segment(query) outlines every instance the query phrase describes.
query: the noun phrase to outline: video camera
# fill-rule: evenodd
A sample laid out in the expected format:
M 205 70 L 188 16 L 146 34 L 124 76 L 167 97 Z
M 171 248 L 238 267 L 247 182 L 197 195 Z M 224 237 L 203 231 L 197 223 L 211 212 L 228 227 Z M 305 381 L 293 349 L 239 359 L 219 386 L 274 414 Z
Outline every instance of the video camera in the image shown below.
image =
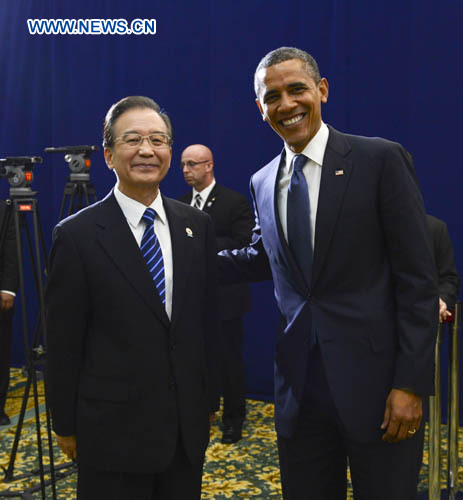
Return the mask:
M 89 181 L 89 170 L 91 165 L 90 156 L 95 151 L 99 151 L 100 147 L 93 145 L 84 145 L 80 146 L 46 147 L 45 149 L 45 153 L 64 153 L 64 159 L 69 165 L 71 171 L 70 180 L 73 181 Z
M 0 159 L 0 177 L 7 177 L 10 185 L 10 194 L 23 195 L 29 195 L 31 191 L 30 185 L 33 180 L 33 172 L 34 164 L 42 163 L 42 158 L 37 156 L 31 157 L 23 156 L 25 157 L 8 157 L 4 159 Z

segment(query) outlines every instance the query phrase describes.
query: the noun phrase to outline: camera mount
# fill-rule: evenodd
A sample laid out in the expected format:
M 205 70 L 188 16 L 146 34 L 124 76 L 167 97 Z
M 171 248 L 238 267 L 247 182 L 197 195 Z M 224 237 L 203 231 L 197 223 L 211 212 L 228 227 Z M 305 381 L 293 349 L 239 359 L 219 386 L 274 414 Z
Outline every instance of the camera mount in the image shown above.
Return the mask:
M 90 158 L 93 152 L 99 151 L 99 147 L 94 145 L 84 145 L 80 146 L 74 146 L 52 147 L 45 148 L 45 153 L 60 153 L 64 154 L 64 160 L 69 166 L 71 172 L 68 181 L 65 186 L 62 199 L 59 215 L 59 221 L 63 218 L 66 203 L 69 202 L 67 213 L 68 216 L 86 206 L 90 205 L 90 196 L 93 197 L 93 202 L 97 202 L 96 192 L 94 187 L 90 182 L 90 172 L 91 162 Z

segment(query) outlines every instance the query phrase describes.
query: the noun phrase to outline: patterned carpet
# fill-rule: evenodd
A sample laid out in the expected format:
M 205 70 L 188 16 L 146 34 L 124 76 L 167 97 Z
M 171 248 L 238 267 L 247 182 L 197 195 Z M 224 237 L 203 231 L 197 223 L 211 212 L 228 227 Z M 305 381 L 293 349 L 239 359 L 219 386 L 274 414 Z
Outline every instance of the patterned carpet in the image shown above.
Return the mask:
M 221 434 L 218 418 L 212 427 L 211 440 L 208 450 L 203 478 L 203 491 L 202 498 L 206 500 L 243 499 L 281 499 L 281 490 L 274 430 L 273 425 L 273 404 L 249 400 L 247 421 L 243 430 L 243 440 L 233 445 L 224 445 L 220 443 Z M 27 418 L 24 425 L 15 467 L 15 476 L 38 468 L 35 423 L 33 415 L 33 402 L 30 397 Z M 13 370 L 10 392 L 6 410 L 10 417 L 19 414 L 24 386 L 24 380 L 19 370 Z M 8 428 L 2 427 L 0 431 L 0 465 L 6 468 L 8 464 L 16 426 L 12 425 Z M 71 500 L 76 498 L 74 492 L 76 476 L 75 472 L 57 482 L 57 498 Z M 35 484 L 39 484 L 38 476 L 8 483 L 0 479 L 0 498 L 8 491 L 24 490 Z M 428 455 L 426 446 L 419 486 L 420 491 L 427 489 Z M 67 463 L 65 458 L 55 445 L 55 464 Z M 45 421 L 42 415 L 42 432 L 45 454 L 48 441 L 46 440 Z M 463 463 L 459 465 L 459 484 L 463 485 Z M 42 495 L 39 491 L 22 498 L 40 499 Z M 446 449 L 446 429 L 442 427 L 443 449 Z M 446 473 L 443 469 L 441 480 L 444 488 Z M 52 498 L 51 489 L 47 488 L 47 499 Z M 352 499 L 352 492 L 350 488 L 346 499 Z M 443 460 L 444 470 L 447 463 Z M 47 456 L 43 460 L 48 463 Z

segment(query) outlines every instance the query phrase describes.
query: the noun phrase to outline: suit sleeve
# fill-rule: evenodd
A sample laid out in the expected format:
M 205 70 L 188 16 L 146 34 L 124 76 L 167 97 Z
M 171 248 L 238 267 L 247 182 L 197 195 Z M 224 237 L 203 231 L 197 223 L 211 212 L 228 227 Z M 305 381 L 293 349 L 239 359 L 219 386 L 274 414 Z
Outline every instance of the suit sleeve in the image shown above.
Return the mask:
M 220 325 L 218 313 L 218 286 L 217 263 L 216 256 L 217 252 L 212 224 L 212 220 L 208 217 L 205 248 L 206 256 L 206 284 L 204 304 L 204 325 L 208 378 L 209 396 L 208 394 L 209 406 L 209 410 L 211 413 L 219 410 L 219 401 L 220 393 L 219 382 L 220 378 L 218 362 L 219 358 L 219 345 L 218 347 Z
M 49 272 L 45 296 L 47 340 L 47 352 L 46 379 L 53 424 L 53 428 L 58 435 L 67 436 L 76 434 L 75 424 L 76 404 L 79 381 L 79 375 L 83 353 L 89 310 L 89 300 L 84 267 L 76 247 L 75 243 L 64 226 L 57 226 L 54 231 L 53 243 L 50 255 Z
M 263 245 L 258 211 L 252 180 L 250 189 L 254 205 L 255 217 L 255 223 L 252 232 L 251 244 L 238 249 L 220 251 L 218 255 L 219 277 L 221 284 L 230 284 L 244 282 L 255 282 L 273 279 L 270 266 L 266 252 Z
M 434 382 L 434 354 L 438 315 L 438 301 L 437 278 L 422 197 L 417 184 L 412 164 L 402 147 L 396 144 L 386 149 L 384 160 L 384 166 L 380 183 L 380 204 L 379 209 L 384 231 L 386 248 L 393 275 L 396 322 L 398 346 L 393 387 L 409 389 L 418 394 L 425 395 L 432 393 Z
M 254 225 L 252 213 L 248 200 L 243 196 L 239 196 L 231 211 L 231 224 L 230 233 L 225 236 L 217 236 L 217 249 L 220 251 L 226 249 L 240 248 L 250 243 L 253 225 Z
M 5 238 L 0 263 L 1 261 L 0 278 L 0 290 L 15 292 L 17 291 L 19 282 L 19 274 L 17 252 L 17 240 L 13 217 L 10 217 L 9 221 L 7 222 L 8 226 L 5 230 Z M 6 218 L 6 212 L 4 216 Z
M 439 291 L 439 295 L 446 304 L 448 309 L 454 309 L 458 295 L 459 287 L 459 276 L 455 265 L 453 249 L 446 223 L 442 222 L 439 226 L 438 232 L 435 258 L 438 272 Z

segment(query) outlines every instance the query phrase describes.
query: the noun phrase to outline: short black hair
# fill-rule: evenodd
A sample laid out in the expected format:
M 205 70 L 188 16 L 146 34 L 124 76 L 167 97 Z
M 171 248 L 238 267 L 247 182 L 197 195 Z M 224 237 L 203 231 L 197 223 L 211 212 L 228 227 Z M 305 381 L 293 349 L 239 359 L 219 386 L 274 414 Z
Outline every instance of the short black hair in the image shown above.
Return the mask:
M 258 76 L 258 73 L 262 70 L 285 61 L 294 59 L 298 59 L 302 61 L 307 72 L 313 79 L 318 84 L 321 78 L 317 62 L 310 54 L 303 50 L 293 47 L 281 47 L 266 54 L 259 63 L 256 69 L 254 77 L 254 87 L 256 95 L 259 99 L 259 94 L 261 87 L 261 81 Z
M 171 121 L 168 115 L 162 111 L 160 107 L 153 99 L 143 96 L 128 96 L 113 104 L 108 111 L 105 118 L 103 128 L 103 148 L 111 148 L 114 144 L 115 136 L 114 138 L 113 130 L 115 123 L 122 114 L 131 109 L 138 108 L 146 108 L 154 110 L 163 120 L 167 127 L 168 133 L 170 137 L 170 145 L 172 145 L 173 139 L 173 131 Z

